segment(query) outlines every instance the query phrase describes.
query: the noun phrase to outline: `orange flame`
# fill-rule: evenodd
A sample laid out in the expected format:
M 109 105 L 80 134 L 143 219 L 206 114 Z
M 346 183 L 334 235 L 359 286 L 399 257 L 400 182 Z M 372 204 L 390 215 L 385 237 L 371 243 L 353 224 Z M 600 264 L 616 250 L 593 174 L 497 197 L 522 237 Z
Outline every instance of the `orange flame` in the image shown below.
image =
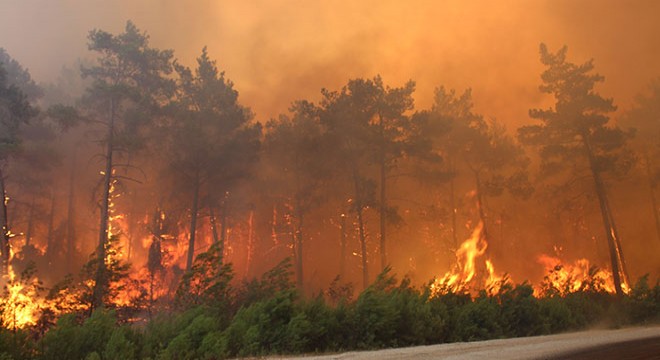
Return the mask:
M 451 292 L 465 292 L 483 287 L 492 291 L 496 291 L 503 282 L 508 281 L 504 276 L 497 276 L 493 263 L 488 259 L 479 259 L 485 254 L 488 244 L 483 235 L 483 229 L 484 225 L 481 221 L 474 230 L 469 238 L 464 241 L 456 252 L 457 260 L 456 266 L 453 270 L 448 272 L 444 276 L 435 279 L 430 288 L 432 294 L 439 294 Z M 481 264 L 485 267 L 487 274 L 479 274 L 477 268 Z
M 5 279 L 4 292 L 2 299 L 0 299 L 1 319 L 4 326 L 8 328 L 21 328 L 35 324 L 44 305 L 44 299 L 38 295 L 38 290 L 41 284 L 37 278 L 18 279 L 11 264 L 11 260 L 13 260 L 14 254 L 10 249 L 10 259 L 8 269 L 8 273 Z
M 574 263 L 570 264 L 563 263 L 559 258 L 543 254 L 536 259 L 540 264 L 544 266 L 546 274 L 540 289 L 536 289 L 536 295 L 540 295 L 543 293 L 556 293 L 563 295 L 584 290 L 603 291 L 611 293 L 615 293 L 614 280 L 611 272 L 607 270 L 592 266 L 588 260 L 584 258 L 576 260 Z M 624 282 L 622 285 L 623 291 L 627 293 L 630 288 Z

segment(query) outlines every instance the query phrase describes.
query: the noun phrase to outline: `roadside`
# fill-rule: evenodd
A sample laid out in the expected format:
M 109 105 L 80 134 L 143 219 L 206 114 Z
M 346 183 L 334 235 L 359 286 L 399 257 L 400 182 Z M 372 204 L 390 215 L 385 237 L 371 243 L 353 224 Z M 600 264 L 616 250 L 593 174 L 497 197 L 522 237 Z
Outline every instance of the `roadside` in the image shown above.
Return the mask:
M 316 356 L 293 357 L 289 359 L 312 359 L 316 360 L 345 359 L 367 360 L 372 359 L 384 360 L 391 359 L 450 359 L 454 360 L 483 359 L 589 359 L 596 358 L 600 360 L 613 359 L 624 359 L 631 346 L 637 346 L 637 351 L 652 352 L 647 354 L 639 353 L 629 358 L 634 359 L 660 359 L 660 353 L 655 353 L 660 347 L 660 325 L 619 329 L 615 330 L 593 330 L 544 336 L 444 344 L 426 346 L 345 353 Z M 278 359 L 287 359 L 282 356 Z

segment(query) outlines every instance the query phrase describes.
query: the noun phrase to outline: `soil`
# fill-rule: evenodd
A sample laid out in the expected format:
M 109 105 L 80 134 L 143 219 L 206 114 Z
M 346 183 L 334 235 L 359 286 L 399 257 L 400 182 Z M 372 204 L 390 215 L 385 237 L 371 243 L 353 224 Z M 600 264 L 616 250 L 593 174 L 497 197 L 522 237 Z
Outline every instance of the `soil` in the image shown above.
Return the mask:
M 660 325 L 646 327 L 628 328 L 613 330 L 595 330 L 534 337 L 494 340 L 464 343 L 456 343 L 414 347 L 322 355 L 310 355 L 291 359 L 316 359 L 320 360 L 341 359 L 377 360 L 400 359 L 450 359 L 455 360 L 478 359 L 527 359 L 531 360 L 540 359 L 552 360 L 567 359 L 596 359 L 600 360 L 617 359 L 660 359 Z

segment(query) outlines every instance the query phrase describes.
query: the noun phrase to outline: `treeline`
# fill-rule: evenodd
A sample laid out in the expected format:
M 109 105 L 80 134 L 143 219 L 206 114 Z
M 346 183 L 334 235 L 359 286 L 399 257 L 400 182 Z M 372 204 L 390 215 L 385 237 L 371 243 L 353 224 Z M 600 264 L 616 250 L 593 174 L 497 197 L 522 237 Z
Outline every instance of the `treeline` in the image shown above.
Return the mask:
M 621 299 L 610 293 L 595 290 L 594 284 L 587 285 L 577 291 L 562 295 L 547 282 L 542 296 L 534 296 L 532 287 L 526 283 L 515 285 L 504 283 L 495 291 L 481 290 L 477 296 L 460 293 L 433 293 L 429 287 L 415 288 L 406 277 L 399 283 L 387 268 L 365 291 L 353 300 L 351 288 L 336 283 L 317 297 L 302 298 L 291 281 L 290 263 L 284 262 L 257 279 L 233 288 L 230 274 L 213 278 L 193 298 L 180 293 L 177 299 L 179 311 L 158 314 L 144 324 L 126 324 L 114 310 L 98 309 L 89 316 L 74 314 L 63 315 L 43 336 L 35 338 L 33 331 L 26 329 L 0 329 L 0 355 L 4 359 L 213 359 L 280 354 L 304 354 L 373 349 L 550 334 L 594 326 L 622 326 L 660 321 L 660 284 L 650 287 L 646 277 L 641 278 L 629 293 Z
M 659 271 L 654 249 L 660 247 L 660 227 L 655 191 L 659 181 L 658 148 L 659 82 L 614 124 L 614 102 L 594 90 L 603 77 L 594 72 L 593 61 L 578 65 L 568 61 L 566 47 L 553 52 L 541 45 L 541 92 L 554 99 L 553 107 L 530 110 L 530 125 L 508 130 L 502 121 L 488 118 L 475 112 L 470 89 L 461 93 L 438 86 L 431 109 L 414 108 L 414 81 L 393 88 L 380 77 L 350 80 L 339 90 L 322 89 L 319 101 L 295 100 L 288 114 L 261 123 L 239 99 L 237 90 L 204 48 L 192 70 L 175 60 L 173 51 L 151 48 L 148 36 L 129 21 L 123 33 L 115 35 L 101 30 L 90 31 L 88 44 L 95 60 L 81 63 L 81 71 L 69 71 L 55 84 L 39 87 L 24 68 L 4 51 L 0 52 L 0 192 L 5 196 L 0 211 L 2 270 L 13 285 L 20 282 L 12 274 L 27 273 L 21 292 L 45 293 L 37 279 L 44 281 L 53 295 L 72 294 L 67 309 L 80 305 L 87 316 L 98 308 L 140 309 L 151 315 L 175 308 L 175 299 L 199 297 L 199 286 L 216 281 L 213 275 L 195 272 L 195 258 L 208 262 L 206 249 L 215 249 L 217 263 L 234 268 L 237 280 L 251 279 L 290 256 L 296 285 L 302 295 L 316 294 L 339 275 L 342 283 L 355 283 L 365 290 L 388 265 L 420 284 L 456 265 L 455 251 L 476 226 L 483 226 L 479 240 L 496 267 L 520 280 L 543 277 L 543 268 L 533 260 L 543 252 L 568 258 L 588 257 L 611 270 L 619 297 L 631 277 Z M 263 301 L 292 300 L 290 292 Z M 216 276 L 235 278 L 219 267 Z M 407 287 L 408 292 L 423 300 L 425 295 Z M 302 313 L 305 305 L 290 305 Z M 464 306 L 482 301 L 469 299 Z

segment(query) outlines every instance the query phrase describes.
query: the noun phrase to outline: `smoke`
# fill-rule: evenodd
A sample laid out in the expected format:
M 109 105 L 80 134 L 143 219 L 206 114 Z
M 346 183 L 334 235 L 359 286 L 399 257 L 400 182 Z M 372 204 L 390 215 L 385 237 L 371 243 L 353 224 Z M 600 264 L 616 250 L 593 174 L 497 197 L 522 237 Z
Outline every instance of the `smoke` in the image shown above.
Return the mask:
M 212 1 L 183 2 L 172 0 L 112 1 L 40 0 L 4 0 L 0 6 L 0 45 L 29 69 L 37 80 L 52 81 L 63 64 L 71 64 L 79 57 L 87 57 L 86 37 L 89 30 L 97 28 L 116 33 L 122 30 L 126 20 L 130 19 L 151 36 L 153 47 L 174 49 L 180 62 L 194 67 L 194 59 L 205 45 L 239 90 L 244 104 L 252 107 L 261 121 L 286 111 L 291 102 L 301 98 L 317 100 L 320 88 L 338 89 L 350 78 L 382 75 L 386 83 L 397 86 L 412 78 L 418 84 L 416 96 L 418 107 L 429 107 L 434 87 L 441 85 L 461 89 L 473 87 L 477 110 L 515 127 L 526 122 L 528 108 L 544 105 L 543 97 L 537 92 L 542 68 L 538 60 L 538 44 L 545 41 L 552 50 L 568 44 L 571 61 L 581 62 L 594 57 L 597 70 L 607 78 L 600 91 L 625 108 L 650 79 L 660 75 L 660 43 L 656 37 L 660 27 L 654 16 L 660 12 L 660 3 L 650 0 L 623 2 L 614 0 L 598 1 L 545 0 L 541 1 L 512 0 L 495 2 L 448 0 L 437 2 L 419 0 L 405 2 L 380 0 L 316 2 L 293 0 Z
M 660 76 L 659 2 L 654 0 L 619 1 L 615 0 L 509 0 L 493 1 L 459 0 L 424 1 L 364 0 L 359 1 L 257 0 L 236 1 L 214 0 L 139 0 L 87 1 L 81 0 L 1 0 L 0 5 L 0 46 L 29 70 L 36 81 L 45 82 L 55 81 L 63 66 L 73 67 L 77 60 L 92 56 L 87 50 L 87 33 L 94 28 L 120 34 L 129 19 L 150 35 L 152 46 L 162 49 L 173 49 L 178 62 L 193 67 L 204 45 L 239 91 L 241 103 L 252 108 L 258 120 L 263 122 L 287 110 L 292 101 L 300 99 L 319 100 L 321 88 L 338 89 L 351 78 L 381 75 L 388 86 L 402 86 L 409 78 L 417 82 L 416 109 L 424 109 L 431 105 L 434 88 L 441 85 L 460 90 L 471 88 L 477 112 L 496 119 L 514 129 L 529 122 L 528 109 L 550 106 L 549 99 L 538 91 L 542 69 L 537 52 L 542 41 L 553 51 L 565 45 L 569 46 L 569 60 L 578 63 L 594 58 L 597 71 L 607 79 L 598 89 L 605 97 L 613 97 L 620 110 L 627 109 L 638 92 L 644 91 L 650 80 Z M 521 262 L 520 258 L 533 259 L 539 252 L 548 252 L 545 242 L 536 240 L 539 231 L 550 233 L 553 229 L 542 229 L 543 219 L 519 219 L 537 213 L 534 203 L 510 211 L 511 221 L 502 221 L 497 231 L 501 240 L 514 233 L 517 238 L 532 239 L 517 243 L 493 243 L 493 250 L 506 249 L 501 256 L 509 266 L 500 267 L 515 274 L 528 274 L 531 267 L 541 269 L 533 261 Z M 412 240 L 392 243 L 392 252 L 400 256 L 392 261 L 397 270 L 416 272 L 420 282 L 438 274 L 437 259 L 447 259 L 447 266 L 455 260 L 448 249 L 414 239 L 434 239 L 443 235 L 412 220 L 405 227 L 392 230 L 393 236 Z M 310 232 L 310 248 L 317 249 L 326 264 L 310 269 L 310 278 L 323 284 L 329 283 L 319 269 L 335 269 L 339 259 L 326 256 L 336 252 L 336 244 L 324 239 L 338 233 L 337 224 L 326 224 Z M 646 225 L 624 230 L 635 243 L 628 255 L 634 259 L 642 259 L 638 268 L 658 272 L 658 259 L 650 256 L 642 241 L 653 229 Z M 635 224 L 638 204 L 647 202 L 645 189 L 637 185 L 633 201 L 622 199 L 616 203 L 630 203 L 620 224 Z M 593 256 L 606 263 L 608 250 L 599 243 L 586 243 L 577 253 L 594 252 Z M 356 252 L 348 261 L 349 277 L 359 278 Z M 267 249 L 269 258 L 279 259 L 277 251 L 288 254 L 288 247 Z M 428 198 L 428 193 L 405 194 L 406 198 Z M 566 239 L 574 239 L 576 234 L 563 234 Z M 509 223 L 530 225 L 510 228 Z M 460 234 L 459 241 L 463 240 L 470 234 Z

